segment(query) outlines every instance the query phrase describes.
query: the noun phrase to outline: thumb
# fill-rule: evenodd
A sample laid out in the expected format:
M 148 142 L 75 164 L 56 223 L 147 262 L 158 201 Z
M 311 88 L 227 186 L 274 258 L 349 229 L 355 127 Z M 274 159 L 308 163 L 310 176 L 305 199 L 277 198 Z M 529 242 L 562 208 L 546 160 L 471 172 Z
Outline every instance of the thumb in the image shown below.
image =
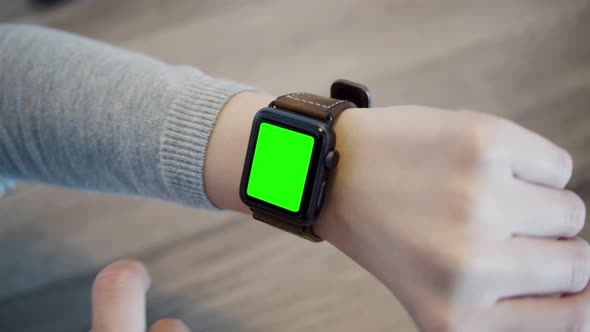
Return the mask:
M 150 284 L 150 277 L 144 265 L 139 261 L 128 259 L 122 259 L 111 264 L 99 272 L 94 282 L 92 292 L 92 332 L 144 332 L 146 328 L 145 306 L 146 302 L 146 292 Z

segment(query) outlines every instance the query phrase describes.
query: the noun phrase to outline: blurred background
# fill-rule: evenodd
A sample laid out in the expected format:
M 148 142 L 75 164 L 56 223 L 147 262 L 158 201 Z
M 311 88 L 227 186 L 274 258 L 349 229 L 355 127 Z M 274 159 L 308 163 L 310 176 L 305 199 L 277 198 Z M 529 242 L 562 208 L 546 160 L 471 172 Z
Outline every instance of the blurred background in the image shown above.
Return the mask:
M 444 0 L 300 0 L 296 1 L 278 0 L 93 0 L 62 2 L 42 7 L 25 0 L 0 0 L 0 21 L 41 24 L 81 34 L 158 57 L 168 62 L 196 65 L 210 74 L 252 84 L 277 94 L 301 90 L 326 94 L 331 80 L 342 77 L 363 82 L 373 90 L 375 105 L 420 104 L 457 109 L 471 109 L 503 115 L 543 134 L 572 152 L 577 166 L 571 186 L 590 204 L 590 0 Z M 315 245 L 275 230 L 242 215 L 196 211 L 160 202 L 80 193 L 34 185 L 20 185 L 0 201 L 0 330 L 14 332 L 87 331 L 89 327 L 89 295 L 91 283 L 98 270 L 118 257 L 133 256 L 143 260 L 154 275 L 148 310 L 149 321 L 168 316 L 183 318 L 195 331 L 285 331 L 394 331 L 407 332 L 416 331 L 403 309 L 382 285 L 327 243 Z

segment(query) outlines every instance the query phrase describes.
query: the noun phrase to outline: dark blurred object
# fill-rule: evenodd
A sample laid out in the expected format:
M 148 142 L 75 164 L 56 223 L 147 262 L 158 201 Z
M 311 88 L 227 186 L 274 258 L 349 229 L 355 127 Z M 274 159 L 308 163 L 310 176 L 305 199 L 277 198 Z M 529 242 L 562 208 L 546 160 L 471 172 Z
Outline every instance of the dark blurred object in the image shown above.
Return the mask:
M 66 2 L 66 0 L 30 0 L 31 4 L 35 7 L 40 8 L 45 8 L 53 6 L 59 3 Z

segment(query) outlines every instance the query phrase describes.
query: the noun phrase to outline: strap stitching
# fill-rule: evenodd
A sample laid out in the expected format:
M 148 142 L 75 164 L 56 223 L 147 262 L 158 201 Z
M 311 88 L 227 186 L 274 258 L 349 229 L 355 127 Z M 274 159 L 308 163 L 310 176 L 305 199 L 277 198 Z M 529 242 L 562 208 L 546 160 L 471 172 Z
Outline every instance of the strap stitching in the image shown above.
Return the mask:
M 325 105 L 314 102 L 308 100 L 295 97 L 293 96 L 298 95 L 307 94 L 309 93 L 294 93 L 284 96 L 287 98 L 294 99 L 294 100 L 310 104 L 321 107 L 327 109 L 331 108 L 335 106 L 344 102 L 346 101 L 344 100 L 338 100 L 333 103 L 329 105 Z

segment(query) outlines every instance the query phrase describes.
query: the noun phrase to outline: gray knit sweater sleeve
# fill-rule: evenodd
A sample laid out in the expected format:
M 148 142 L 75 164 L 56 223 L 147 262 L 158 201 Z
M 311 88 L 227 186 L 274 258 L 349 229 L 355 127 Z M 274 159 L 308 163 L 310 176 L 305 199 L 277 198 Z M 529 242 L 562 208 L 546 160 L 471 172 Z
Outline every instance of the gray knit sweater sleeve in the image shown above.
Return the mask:
M 0 178 L 21 181 L 32 181 L 90 191 L 142 196 L 172 201 L 195 207 L 212 207 L 204 191 L 203 168 L 207 143 L 220 110 L 233 94 L 249 88 L 239 84 L 209 77 L 193 67 L 168 65 L 152 58 L 120 49 L 98 42 L 66 33 L 44 28 L 19 25 L 0 25 Z

